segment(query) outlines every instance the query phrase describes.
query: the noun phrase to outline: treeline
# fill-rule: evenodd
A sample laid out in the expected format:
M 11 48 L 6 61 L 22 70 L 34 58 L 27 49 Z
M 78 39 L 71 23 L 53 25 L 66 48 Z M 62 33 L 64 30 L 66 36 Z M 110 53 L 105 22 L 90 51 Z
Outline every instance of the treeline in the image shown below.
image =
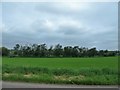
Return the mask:
M 16 44 L 14 48 L 13 49 L 9 49 L 5 47 L 1 47 L 0 50 L 0 54 L 3 56 L 7 56 L 12 57 L 16 56 L 23 57 L 88 57 L 103 56 L 115 56 L 119 55 L 119 51 L 115 51 L 103 50 L 97 50 L 96 47 L 92 48 L 88 49 L 90 48 L 75 46 L 67 46 L 63 47 L 62 45 L 58 44 L 54 46 L 50 46 L 49 49 L 46 44 L 42 44 L 38 45 L 40 44 L 24 45 Z

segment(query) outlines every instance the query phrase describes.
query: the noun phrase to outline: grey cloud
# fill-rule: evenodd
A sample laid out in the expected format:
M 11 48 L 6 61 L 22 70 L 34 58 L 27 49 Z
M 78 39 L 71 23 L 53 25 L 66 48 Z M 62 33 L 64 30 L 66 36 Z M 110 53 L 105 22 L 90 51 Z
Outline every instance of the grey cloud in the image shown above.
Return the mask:
M 56 15 L 54 14 L 58 15 L 71 14 L 69 13 L 73 14 L 71 13 L 75 14 L 73 13 L 79 13 L 73 10 L 72 13 L 70 9 L 70 8 L 64 6 L 66 5 L 62 5 L 59 1 L 59 3 L 55 2 L 57 3 L 53 2 L 49 2 L 47 3 L 41 3 L 37 5 L 35 9 L 40 12 L 45 13 L 53 14 Z
M 60 43 L 63 45 L 76 45 L 90 47 L 95 46 L 99 49 L 116 49 L 117 47 L 117 23 L 116 25 L 117 17 L 116 12 L 115 7 L 114 9 L 115 4 L 110 3 L 100 3 L 102 4 L 97 3 L 93 3 L 89 6 L 93 9 L 89 9 L 80 11 L 73 11 L 68 8 L 64 8 L 58 3 L 39 3 L 33 6 L 35 6 L 36 7 L 30 6 L 32 7 L 28 8 L 25 9 L 29 9 L 29 13 L 28 15 L 27 12 L 27 10 L 25 10 L 26 12 L 21 12 L 23 16 L 26 15 L 29 17 L 29 15 L 30 14 L 34 16 L 35 18 L 36 19 L 30 18 L 32 21 L 32 23 L 21 21 L 24 22 L 20 25 L 16 25 L 14 21 L 12 29 L 12 31 L 10 27 L 9 32 L 4 32 L 3 35 L 3 45 L 10 47 L 13 47 L 15 44 L 16 43 L 24 44 L 29 43 L 45 43 L 49 45 L 53 45 L 59 43 Z M 45 25 L 46 21 L 45 20 L 47 19 L 53 22 L 54 26 L 53 28 L 48 27 Z M 69 24 L 69 19 L 75 21 L 82 23 L 84 25 L 79 26 L 79 24 L 72 25 L 74 24 Z M 10 22 L 9 25 L 6 20 L 4 25 L 11 26 Z M 66 21 L 66 24 L 60 24 L 62 20 Z M 11 16 L 15 21 L 14 16 Z M 30 11 L 31 10 L 35 10 L 33 11 L 30 12 Z M 28 23 L 28 25 L 24 24 L 27 23 Z M 18 11 L 20 10 L 18 9 L 17 9 Z M 31 8 L 35 8 L 33 9 L 32 9 Z M 35 12 L 36 14 L 33 13 Z
M 34 29 L 32 30 L 36 32 L 36 33 L 40 32 L 41 33 L 46 33 L 48 31 L 45 29 L 49 29 L 47 28 L 46 27 L 44 24 L 45 21 L 43 20 L 36 20 L 38 21 L 33 21 L 33 22 L 30 27 L 32 28 L 30 29 Z
M 66 35 L 80 35 L 81 34 L 82 36 L 83 32 L 83 28 L 79 28 L 75 26 L 71 26 L 67 25 L 68 26 L 60 26 L 58 32 L 59 33 L 64 33 Z

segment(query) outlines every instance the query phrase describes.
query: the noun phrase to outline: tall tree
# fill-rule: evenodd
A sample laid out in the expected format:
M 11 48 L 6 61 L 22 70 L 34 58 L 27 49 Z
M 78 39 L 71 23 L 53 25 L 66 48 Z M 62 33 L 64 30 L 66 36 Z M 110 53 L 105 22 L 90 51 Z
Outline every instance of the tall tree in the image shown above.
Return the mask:
M 80 53 L 79 48 L 79 46 L 74 46 L 73 49 L 72 56 L 75 57 L 79 57 L 79 51 Z
M 62 45 L 58 44 L 57 44 L 54 49 L 54 55 L 57 57 L 62 57 L 63 56 L 63 52 Z
M 14 48 L 14 53 L 15 55 L 19 55 L 19 51 L 20 45 L 18 44 L 16 44 Z
M 50 46 L 49 50 L 48 48 L 47 56 L 49 57 L 53 57 L 54 56 L 53 53 L 54 55 L 53 50 L 53 46 Z
M 64 56 L 67 57 L 72 57 L 73 48 L 71 46 L 67 46 L 65 47 L 64 48 Z
M 3 47 L 1 48 L 2 52 L 2 56 L 8 56 L 10 51 L 10 50 L 5 47 Z
M 39 48 L 40 48 L 40 57 L 46 57 L 47 53 L 47 48 L 46 44 L 41 44 Z
M 97 55 L 97 51 L 96 48 L 93 48 L 89 49 L 87 53 L 89 54 L 86 54 L 90 57 L 93 57 Z

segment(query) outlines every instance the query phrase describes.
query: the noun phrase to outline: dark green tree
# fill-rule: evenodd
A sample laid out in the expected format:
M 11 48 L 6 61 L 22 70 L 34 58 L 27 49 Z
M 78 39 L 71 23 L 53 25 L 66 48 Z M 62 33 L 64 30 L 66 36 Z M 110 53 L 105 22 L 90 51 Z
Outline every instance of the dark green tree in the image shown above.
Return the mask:
M 73 47 L 72 56 L 75 57 L 79 57 L 79 51 L 80 53 L 79 48 L 79 46 L 75 46 Z
M 57 57 L 63 57 L 63 52 L 62 45 L 58 44 L 54 47 L 54 55 Z
M 96 48 L 92 48 L 88 50 L 87 54 L 89 57 L 93 57 L 97 55 L 97 51 Z
M 16 44 L 14 48 L 14 53 L 15 55 L 19 55 L 20 45 L 18 44 Z
M 0 49 L 0 53 L 2 53 L 2 56 L 8 56 L 10 51 L 11 51 L 7 48 L 6 47 L 3 47 Z M 2 51 L 2 52 L 1 52 Z
M 64 57 L 72 57 L 73 48 L 71 46 L 68 46 L 64 47 Z

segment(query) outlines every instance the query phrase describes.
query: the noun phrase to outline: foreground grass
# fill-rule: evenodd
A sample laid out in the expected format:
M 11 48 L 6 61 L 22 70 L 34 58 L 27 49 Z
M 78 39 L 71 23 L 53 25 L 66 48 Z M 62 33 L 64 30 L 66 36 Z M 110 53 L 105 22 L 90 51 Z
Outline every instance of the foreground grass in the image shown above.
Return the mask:
M 2 72 L 3 80 L 18 81 L 32 82 L 43 83 L 51 83 L 70 84 L 76 84 L 81 85 L 79 84 L 88 85 L 117 85 L 118 83 L 118 73 L 117 66 L 118 62 L 117 57 L 106 57 L 108 58 L 103 57 L 99 58 L 3 58 L 3 70 Z

